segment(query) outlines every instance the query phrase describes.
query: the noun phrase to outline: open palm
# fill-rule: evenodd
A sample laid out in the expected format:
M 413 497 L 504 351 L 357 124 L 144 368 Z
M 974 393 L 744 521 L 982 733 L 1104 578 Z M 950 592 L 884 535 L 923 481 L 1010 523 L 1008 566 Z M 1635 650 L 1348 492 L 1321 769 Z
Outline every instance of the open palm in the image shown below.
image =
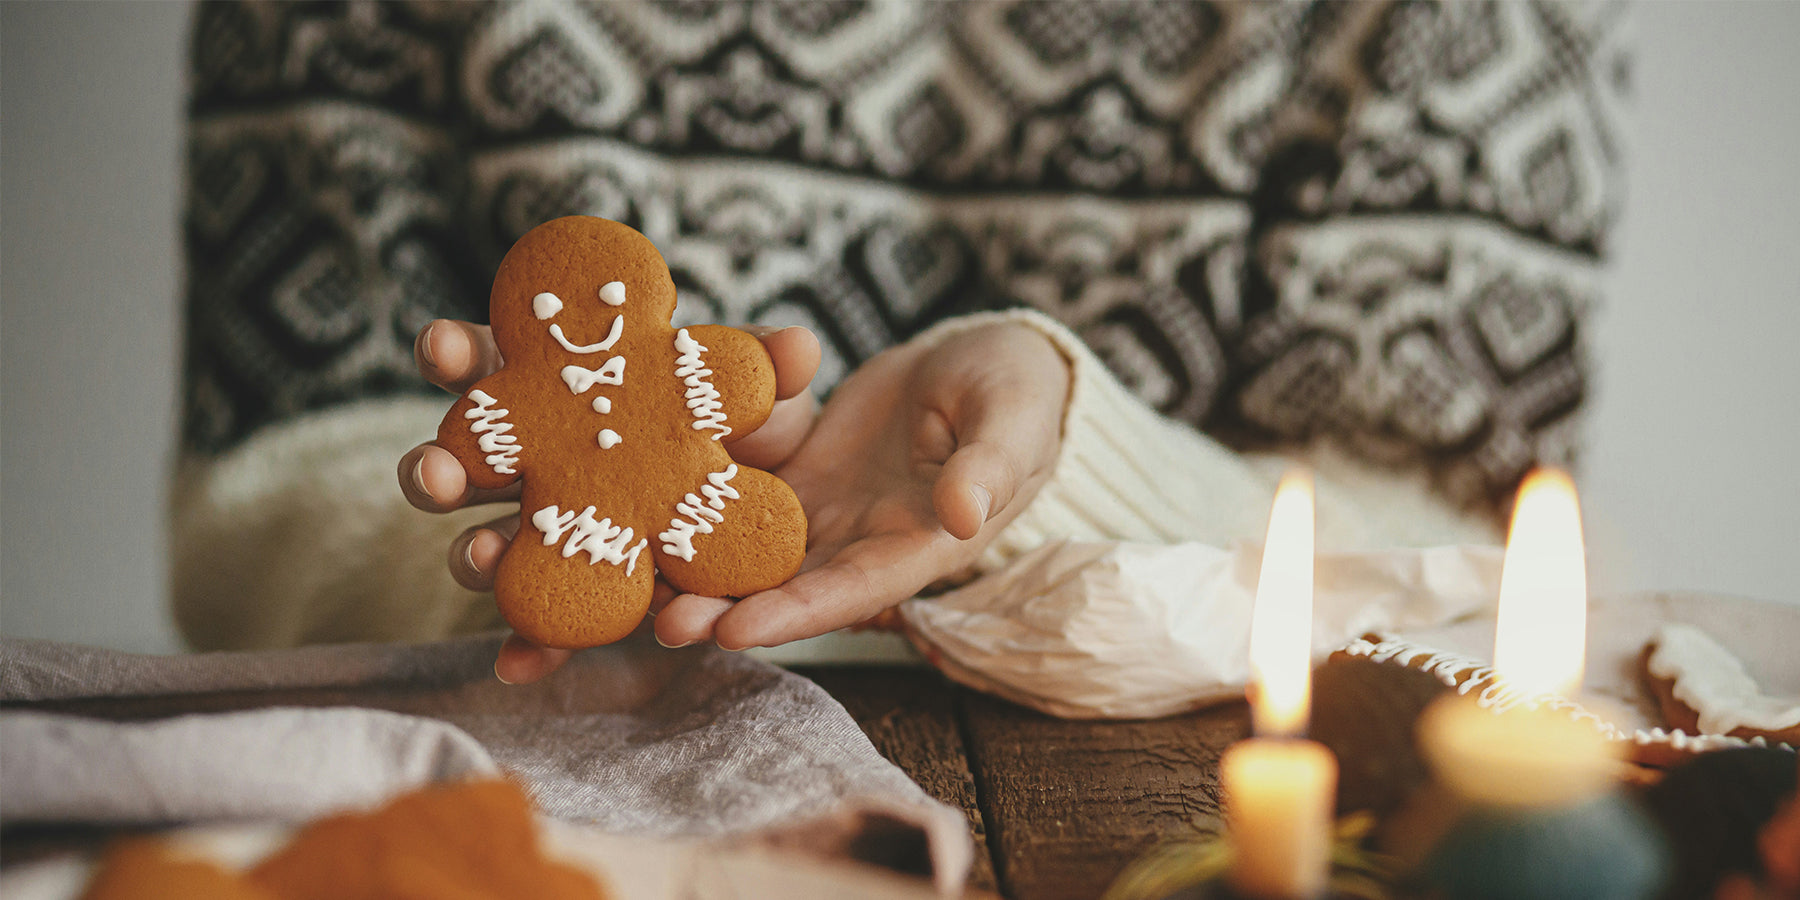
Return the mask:
M 688 595 L 675 598 L 659 614 L 655 630 L 664 643 L 681 644 L 711 638 L 727 649 L 775 645 L 816 635 L 867 619 L 934 583 L 959 577 L 1049 478 L 1060 446 L 1060 424 L 1069 389 L 1068 368 L 1049 340 L 1024 325 L 997 323 L 966 330 L 929 345 L 908 344 L 883 352 L 860 368 L 836 390 L 794 452 L 772 469 L 794 488 L 809 516 L 809 550 L 802 572 L 782 586 L 734 602 Z

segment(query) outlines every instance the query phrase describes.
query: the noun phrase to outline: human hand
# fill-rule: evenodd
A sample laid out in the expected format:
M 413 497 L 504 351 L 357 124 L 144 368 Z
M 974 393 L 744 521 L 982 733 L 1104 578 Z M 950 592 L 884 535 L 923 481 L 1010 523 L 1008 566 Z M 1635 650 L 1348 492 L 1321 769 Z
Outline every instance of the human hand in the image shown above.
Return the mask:
M 1015 322 L 975 327 L 927 347 L 913 343 L 890 349 L 867 362 L 836 389 L 806 437 L 772 469 L 795 490 L 809 518 L 809 548 L 801 572 L 785 584 L 736 601 L 686 594 L 656 603 L 655 633 L 664 645 L 681 646 L 709 639 L 728 649 L 771 646 L 817 635 L 870 618 L 933 584 L 965 574 L 994 537 L 1021 512 L 1051 475 L 1060 448 L 1062 420 L 1070 389 L 1070 369 L 1058 350 L 1040 332 Z
M 751 466 L 771 470 L 794 453 L 806 435 L 818 408 L 808 387 L 821 358 L 817 338 L 804 328 L 766 329 L 746 328 L 761 339 L 775 366 L 777 400 L 768 420 L 754 432 L 729 443 L 732 458 Z M 488 326 L 440 319 L 424 326 L 415 342 L 415 360 L 423 377 L 457 395 L 502 367 L 502 359 Z M 521 490 L 518 483 L 496 491 L 470 487 L 463 466 L 446 450 L 429 441 L 402 455 L 397 470 L 402 492 L 414 507 L 431 512 L 447 512 L 473 505 L 518 501 Z M 450 543 L 449 568 L 456 581 L 471 590 L 490 591 L 500 558 L 520 526 L 516 511 L 466 530 Z M 514 634 L 504 642 L 495 666 L 496 676 L 509 683 L 525 683 L 542 679 L 568 659 L 570 651 L 541 647 Z M 652 609 L 668 602 L 677 593 L 658 579 Z

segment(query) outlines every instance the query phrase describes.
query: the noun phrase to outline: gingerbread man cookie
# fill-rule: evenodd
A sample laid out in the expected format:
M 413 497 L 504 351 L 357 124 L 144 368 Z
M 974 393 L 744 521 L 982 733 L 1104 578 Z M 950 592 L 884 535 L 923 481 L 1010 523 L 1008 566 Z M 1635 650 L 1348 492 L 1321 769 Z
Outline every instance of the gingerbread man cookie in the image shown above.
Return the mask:
M 559 218 L 535 228 L 516 243 L 499 266 L 490 298 L 491 323 L 504 367 L 470 388 L 440 424 L 437 442 L 460 460 L 474 487 L 499 488 L 523 480 L 520 528 L 495 573 L 499 611 L 519 634 L 546 647 L 575 648 L 610 643 L 628 634 L 647 613 L 656 573 L 683 592 L 739 598 L 784 582 L 798 570 L 804 554 L 807 522 L 794 492 L 775 475 L 733 462 L 724 446 L 757 430 L 772 410 L 775 388 L 773 364 L 758 339 L 725 326 L 671 326 L 677 295 L 668 269 L 655 247 L 634 229 L 602 218 Z

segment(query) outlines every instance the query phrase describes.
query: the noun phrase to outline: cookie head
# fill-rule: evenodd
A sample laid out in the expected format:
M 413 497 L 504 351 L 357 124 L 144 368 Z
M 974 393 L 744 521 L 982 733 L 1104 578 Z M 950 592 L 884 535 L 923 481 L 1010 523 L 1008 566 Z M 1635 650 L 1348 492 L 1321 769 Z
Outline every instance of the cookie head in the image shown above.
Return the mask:
M 528 356 L 545 363 L 571 356 L 599 356 L 613 349 L 629 325 L 642 328 L 667 327 L 676 305 L 676 291 L 664 259 L 647 238 L 626 225 L 595 217 L 575 216 L 553 220 L 530 231 L 506 254 L 497 272 L 490 299 L 490 315 L 496 342 L 507 361 Z

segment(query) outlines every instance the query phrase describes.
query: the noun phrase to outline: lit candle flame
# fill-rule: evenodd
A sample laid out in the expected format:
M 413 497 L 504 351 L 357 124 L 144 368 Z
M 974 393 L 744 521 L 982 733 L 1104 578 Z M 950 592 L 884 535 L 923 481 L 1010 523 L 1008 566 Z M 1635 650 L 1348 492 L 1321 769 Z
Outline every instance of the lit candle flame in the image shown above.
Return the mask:
M 1273 505 L 1252 617 L 1249 651 L 1254 728 L 1259 736 L 1296 737 L 1305 731 L 1310 703 L 1311 636 L 1312 631 L 1314 531 L 1313 485 L 1309 475 L 1297 471 L 1282 478 Z
M 1496 674 L 1525 694 L 1572 696 L 1581 684 L 1584 666 L 1586 613 L 1586 577 L 1579 500 L 1569 475 L 1557 469 L 1539 469 L 1530 474 L 1520 487 L 1508 538 L 1499 600 L 1494 656 Z

